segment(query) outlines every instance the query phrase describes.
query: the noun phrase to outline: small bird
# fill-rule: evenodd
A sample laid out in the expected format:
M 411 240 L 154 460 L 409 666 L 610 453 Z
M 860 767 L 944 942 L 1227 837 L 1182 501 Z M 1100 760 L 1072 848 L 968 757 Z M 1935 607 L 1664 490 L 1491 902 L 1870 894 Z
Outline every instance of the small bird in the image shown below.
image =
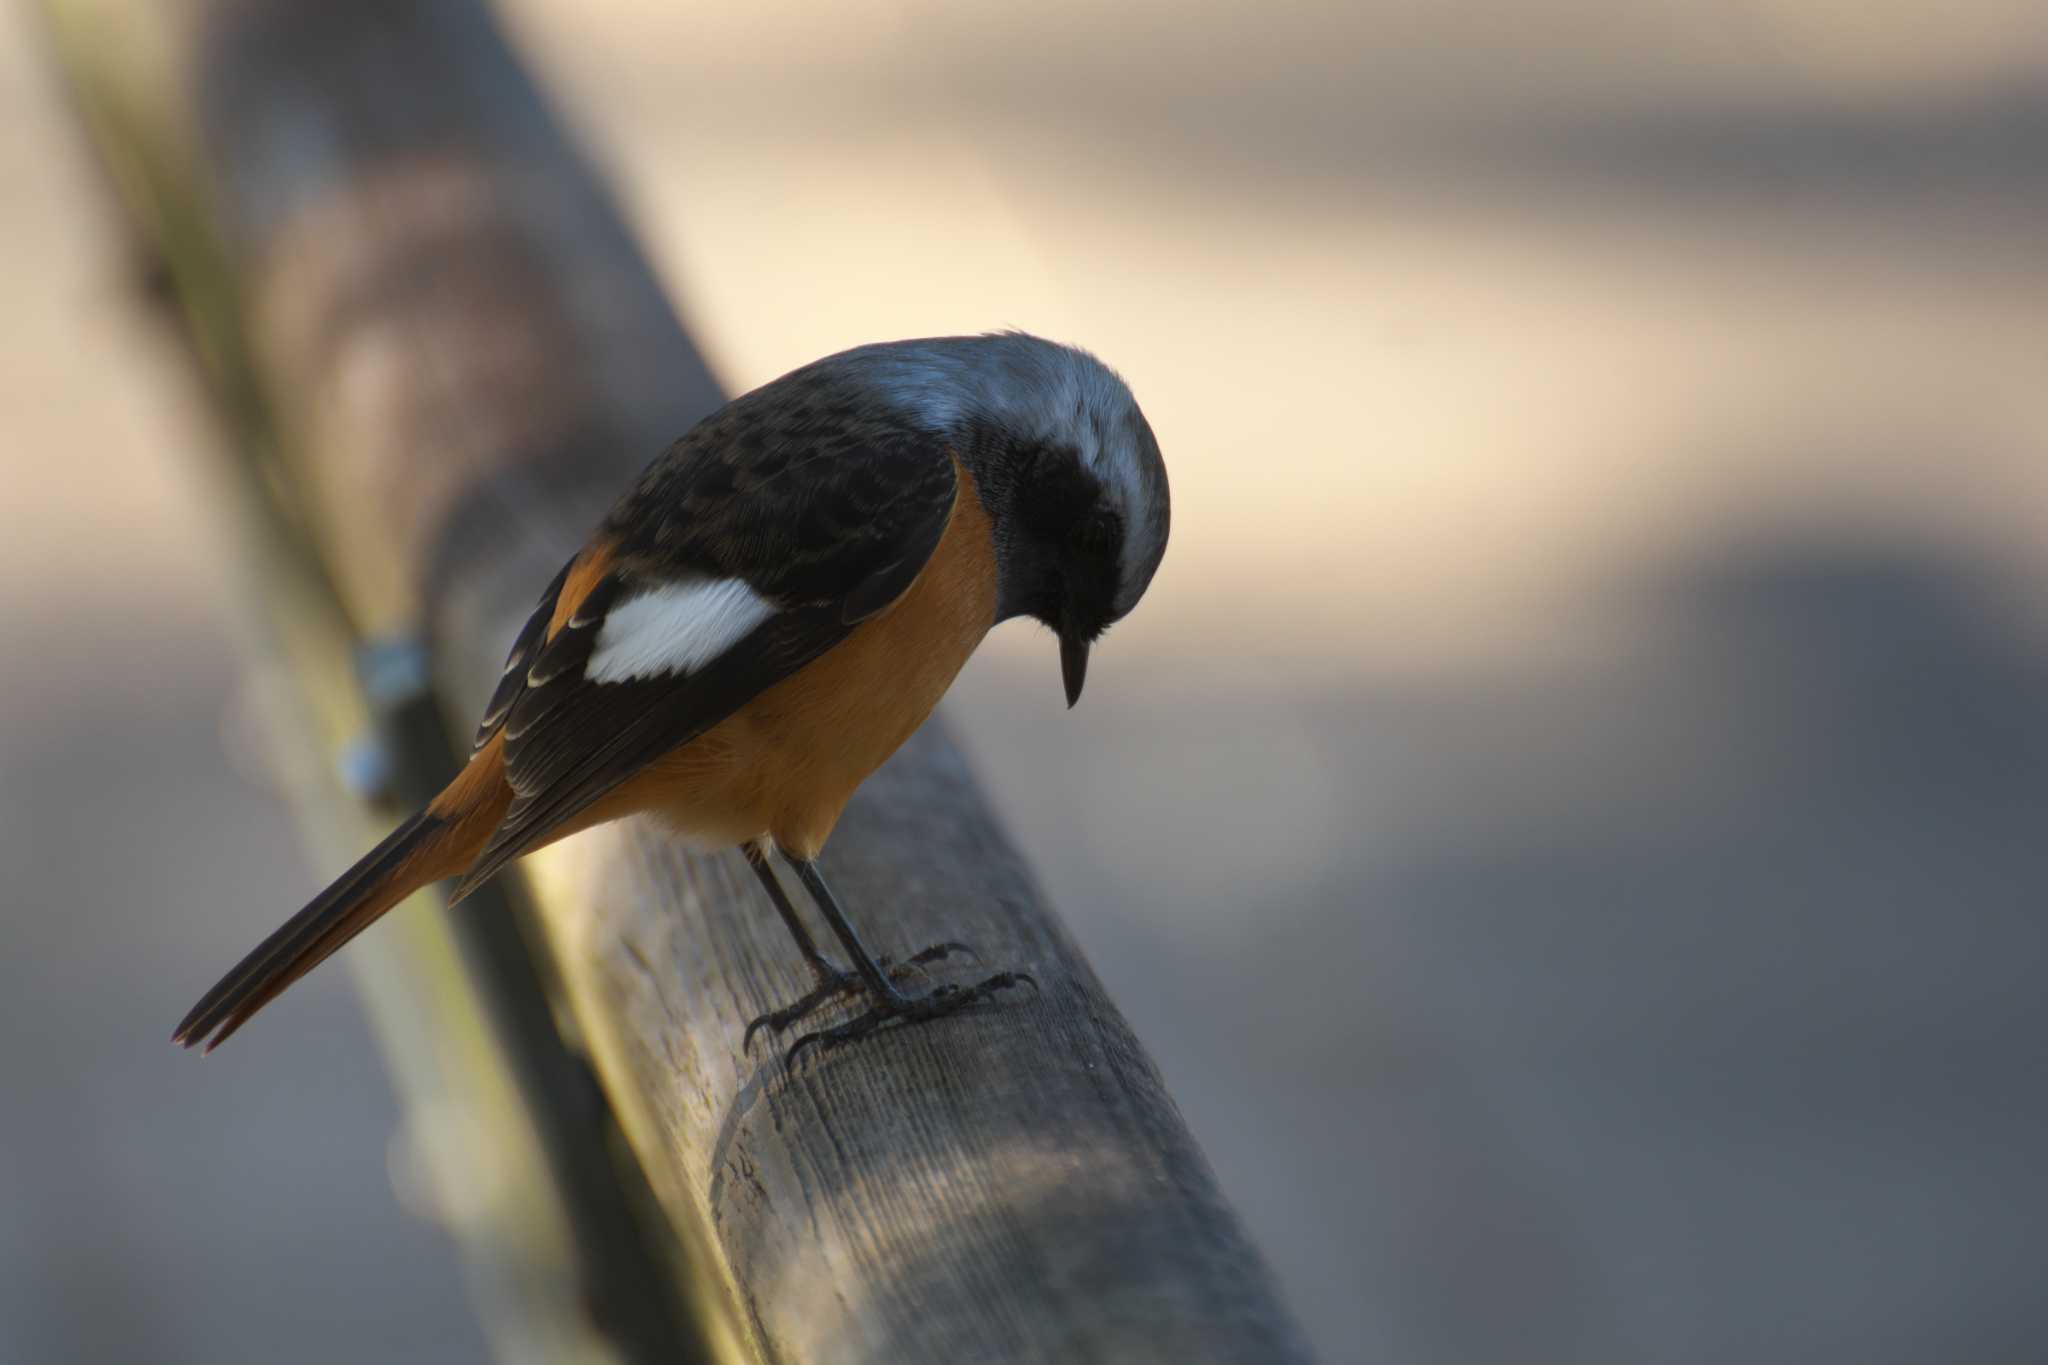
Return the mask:
M 780 1031 L 839 998 L 865 993 L 867 1011 L 795 1045 L 845 1043 L 887 1024 L 932 1020 L 1031 979 L 1019 972 L 911 996 L 899 978 L 964 946 L 939 943 L 894 966 L 870 953 L 818 870 L 817 859 L 850 796 L 923 722 L 994 624 L 1027 615 L 1056 631 L 1068 706 L 1080 698 L 1092 641 L 1135 607 L 1160 565 L 1169 532 L 1168 481 L 1155 437 L 1125 383 L 1091 354 L 1018 332 L 864 345 L 812 363 L 726 404 L 658 457 L 551 582 L 515 642 L 464 769 L 436 796 L 232 969 L 178 1024 L 173 1041 L 211 1051 L 284 990 L 421 886 L 455 876 L 454 904 L 514 859 L 587 827 L 649 811 L 700 848 L 741 847 L 817 981 L 808 995 L 748 1025 Z M 773 853 L 784 856 L 852 963 L 841 968 L 822 952 L 774 873 Z

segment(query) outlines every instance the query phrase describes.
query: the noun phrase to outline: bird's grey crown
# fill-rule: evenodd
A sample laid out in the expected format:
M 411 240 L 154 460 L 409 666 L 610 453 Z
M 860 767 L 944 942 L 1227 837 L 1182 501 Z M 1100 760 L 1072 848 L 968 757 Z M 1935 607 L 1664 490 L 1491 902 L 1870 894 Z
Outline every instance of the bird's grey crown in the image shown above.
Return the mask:
M 1144 591 L 1163 556 L 1169 527 L 1169 487 L 1157 443 L 1126 383 L 1107 366 L 1084 351 L 1014 330 L 992 334 L 880 343 L 842 353 L 831 362 L 859 368 L 862 382 L 930 431 L 964 441 L 978 423 L 994 427 L 1021 443 L 1071 448 L 1100 483 L 1123 520 L 1124 532 L 1114 613 L 1127 613 Z

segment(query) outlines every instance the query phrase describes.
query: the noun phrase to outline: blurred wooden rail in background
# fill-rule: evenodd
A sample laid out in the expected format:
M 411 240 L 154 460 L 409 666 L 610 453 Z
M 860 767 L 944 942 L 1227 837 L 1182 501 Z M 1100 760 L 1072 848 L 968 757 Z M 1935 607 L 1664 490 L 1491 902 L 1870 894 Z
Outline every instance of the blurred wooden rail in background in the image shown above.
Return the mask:
M 857 797 L 827 858 L 835 881 L 884 949 L 959 937 L 995 965 L 1033 972 L 1044 993 L 784 1067 L 776 1047 L 739 1048 L 744 1021 L 809 985 L 775 917 L 734 855 L 698 858 L 637 825 L 587 835 L 538 859 L 527 932 L 483 902 L 452 916 L 568 1229 L 564 1243 L 616 1354 L 627 1359 L 1285 1361 L 1305 1357 L 1300 1337 L 1149 1061 L 996 827 L 943 729 L 931 725 Z M 243 0 L 44 0 L 57 52 L 123 198 L 160 256 L 275 521 L 296 539 L 356 640 L 420 631 L 428 667 L 404 753 L 417 790 L 450 764 L 539 588 L 640 466 L 720 397 L 595 175 L 570 145 L 480 4 Z M 550 999 L 573 1045 L 591 1057 L 632 1155 L 610 1151 L 577 1064 L 547 1025 Z M 380 1024 L 398 1052 L 433 1049 L 451 1023 L 430 1009 Z M 466 1086 L 463 1066 L 447 1064 L 406 1089 Z M 473 1257 L 503 1257 L 503 1230 L 464 1239 Z

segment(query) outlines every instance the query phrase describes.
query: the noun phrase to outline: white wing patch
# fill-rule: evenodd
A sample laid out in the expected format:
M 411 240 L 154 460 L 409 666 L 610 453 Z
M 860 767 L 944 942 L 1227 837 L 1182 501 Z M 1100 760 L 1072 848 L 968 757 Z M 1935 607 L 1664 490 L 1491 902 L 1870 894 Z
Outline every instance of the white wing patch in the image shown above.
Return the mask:
M 584 675 L 590 682 L 613 683 L 668 674 L 693 672 L 711 662 L 776 613 L 776 608 L 740 579 L 718 579 L 667 585 L 613 607 L 603 623 Z

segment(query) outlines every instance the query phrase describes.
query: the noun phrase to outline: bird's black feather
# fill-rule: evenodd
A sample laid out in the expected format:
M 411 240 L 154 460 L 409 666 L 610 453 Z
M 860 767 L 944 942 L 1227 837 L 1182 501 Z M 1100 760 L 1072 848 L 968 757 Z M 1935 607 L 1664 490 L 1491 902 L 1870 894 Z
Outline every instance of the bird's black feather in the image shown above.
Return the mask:
M 565 564 L 542 594 L 535 610 L 520 632 L 509 652 L 502 676 L 487 705 L 473 741 L 473 750 L 481 750 L 502 727 L 512 707 L 526 689 L 526 674 L 546 641 L 548 626 L 573 561 Z
M 512 806 L 454 893 L 460 897 L 650 762 L 701 734 L 844 639 L 855 626 L 907 592 L 939 543 L 960 487 L 953 455 L 939 438 L 872 410 L 872 403 L 832 381 L 801 371 L 733 403 L 671 447 L 608 516 L 596 539 L 610 548 L 612 566 L 553 637 L 543 639 L 562 577 L 514 646 L 513 660 L 479 743 L 501 731 Z M 778 611 L 719 656 L 690 670 L 596 683 L 584 675 L 610 610 L 669 584 L 737 578 Z

